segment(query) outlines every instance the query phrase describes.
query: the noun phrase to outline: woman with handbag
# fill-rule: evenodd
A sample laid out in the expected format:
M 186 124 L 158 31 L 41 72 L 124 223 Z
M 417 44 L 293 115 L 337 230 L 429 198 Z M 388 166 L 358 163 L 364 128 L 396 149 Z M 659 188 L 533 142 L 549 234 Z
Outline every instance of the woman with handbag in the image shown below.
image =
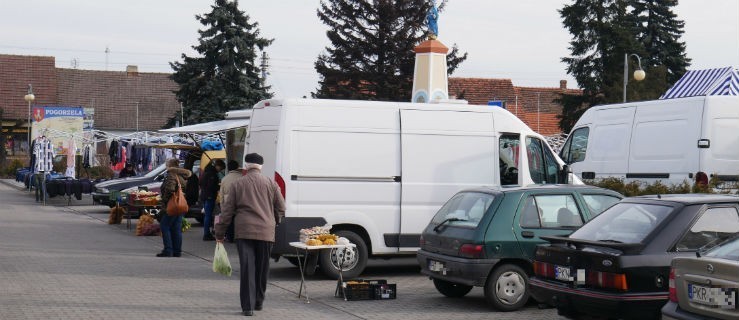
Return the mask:
M 167 171 L 167 175 L 162 184 L 160 189 L 161 195 L 161 209 L 160 213 L 162 217 L 160 224 L 161 228 L 164 249 L 155 256 L 159 257 L 180 257 L 182 249 L 182 219 L 187 210 L 181 212 L 182 208 L 175 205 L 176 200 L 184 199 L 184 190 L 188 178 L 192 175 L 191 171 L 179 167 L 179 160 L 174 158 L 166 160 Z M 173 212 L 176 208 L 177 212 Z

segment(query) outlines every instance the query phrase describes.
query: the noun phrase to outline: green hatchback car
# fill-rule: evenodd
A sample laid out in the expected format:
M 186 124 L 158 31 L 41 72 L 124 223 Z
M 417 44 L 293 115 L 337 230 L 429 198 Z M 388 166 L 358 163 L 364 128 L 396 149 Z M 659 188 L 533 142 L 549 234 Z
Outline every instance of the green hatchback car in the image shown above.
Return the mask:
M 524 306 L 529 298 L 528 279 L 533 273 L 532 263 L 537 244 L 545 243 L 540 236 L 568 235 L 583 224 L 623 198 L 621 194 L 610 190 L 588 186 L 558 185 L 505 188 L 478 188 L 461 191 L 445 203 L 422 233 L 421 248 L 416 255 L 422 273 L 429 276 L 440 293 L 449 297 L 463 297 L 475 286 L 484 287 L 485 298 L 491 306 L 502 311 L 514 311 Z

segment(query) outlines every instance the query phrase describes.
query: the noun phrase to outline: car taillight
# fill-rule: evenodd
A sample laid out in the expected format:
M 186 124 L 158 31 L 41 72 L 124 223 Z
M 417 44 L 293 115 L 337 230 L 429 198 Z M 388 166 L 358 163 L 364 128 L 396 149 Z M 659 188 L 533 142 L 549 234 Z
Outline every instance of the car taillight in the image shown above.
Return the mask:
M 695 180 L 697 185 L 701 185 L 704 186 L 708 185 L 709 181 L 707 174 L 703 172 L 697 172 L 695 176 Z
M 275 176 L 274 177 L 275 181 L 279 187 L 283 198 L 285 198 L 286 194 L 286 187 L 285 182 L 281 176 L 280 177 L 279 173 L 275 172 Z
M 483 257 L 484 253 L 484 246 L 482 245 L 470 244 L 465 244 L 460 247 L 459 252 L 460 256 L 468 257 L 473 258 L 479 258 Z
M 419 247 L 423 247 L 425 245 L 425 241 L 423 237 L 424 236 L 420 236 L 419 241 Z
M 669 282 L 669 300 L 673 302 L 678 302 L 675 279 L 675 272 L 674 268 L 670 270 L 669 279 L 668 284 Z
M 628 290 L 627 280 L 625 274 L 621 274 L 605 272 L 593 271 L 588 271 L 587 274 L 586 284 L 592 286 L 597 287 L 617 289 L 619 290 L 626 291 Z
M 555 276 L 555 268 L 553 264 L 546 263 L 537 261 L 535 261 L 533 265 L 535 275 L 546 278 L 554 278 Z

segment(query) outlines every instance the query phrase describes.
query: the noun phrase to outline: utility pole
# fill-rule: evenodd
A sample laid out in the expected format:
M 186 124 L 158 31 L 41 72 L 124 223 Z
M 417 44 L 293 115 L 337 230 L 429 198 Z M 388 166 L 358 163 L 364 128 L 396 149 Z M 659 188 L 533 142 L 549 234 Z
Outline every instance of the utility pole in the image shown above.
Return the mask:
M 266 77 L 268 73 L 267 71 L 269 66 L 268 61 L 269 59 L 265 51 L 262 52 L 260 68 L 261 70 L 261 79 L 262 87 L 264 87 L 266 82 Z

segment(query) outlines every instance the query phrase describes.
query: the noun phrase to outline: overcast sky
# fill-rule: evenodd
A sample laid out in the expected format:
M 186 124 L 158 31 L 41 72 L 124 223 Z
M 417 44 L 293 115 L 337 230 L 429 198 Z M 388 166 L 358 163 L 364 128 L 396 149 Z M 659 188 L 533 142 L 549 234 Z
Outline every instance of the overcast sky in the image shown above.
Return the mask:
M 72 68 L 74 59 L 78 69 L 109 70 L 125 70 L 126 65 L 138 65 L 140 72 L 171 72 L 168 62 L 178 60 L 182 53 L 193 55 L 191 46 L 197 43 L 197 30 L 202 28 L 193 15 L 209 12 L 212 0 L 0 0 L 0 54 L 13 54 L 55 56 L 57 67 Z M 570 88 L 576 88 L 574 80 L 566 74 L 565 67 L 560 58 L 569 55 L 568 44 L 571 37 L 563 27 L 557 9 L 573 1 L 553 0 L 450 0 L 439 19 L 439 40 L 450 46 L 455 43 L 470 56 L 452 76 L 460 77 L 510 78 L 516 86 L 558 87 L 560 79 L 566 79 Z M 326 29 L 315 14 L 320 0 L 241 0 L 238 7 L 249 15 L 252 22 L 258 22 L 263 36 L 276 39 L 267 51 L 271 58 L 268 81 L 277 97 L 300 97 L 316 90 L 318 78 L 312 64 L 329 42 L 325 35 Z M 739 67 L 739 0 L 681 0 L 675 11 L 686 24 L 683 39 L 687 45 L 687 56 L 693 59 L 691 69 L 731 66 Z M 110 50 L 106 60 L 105 47 Z

